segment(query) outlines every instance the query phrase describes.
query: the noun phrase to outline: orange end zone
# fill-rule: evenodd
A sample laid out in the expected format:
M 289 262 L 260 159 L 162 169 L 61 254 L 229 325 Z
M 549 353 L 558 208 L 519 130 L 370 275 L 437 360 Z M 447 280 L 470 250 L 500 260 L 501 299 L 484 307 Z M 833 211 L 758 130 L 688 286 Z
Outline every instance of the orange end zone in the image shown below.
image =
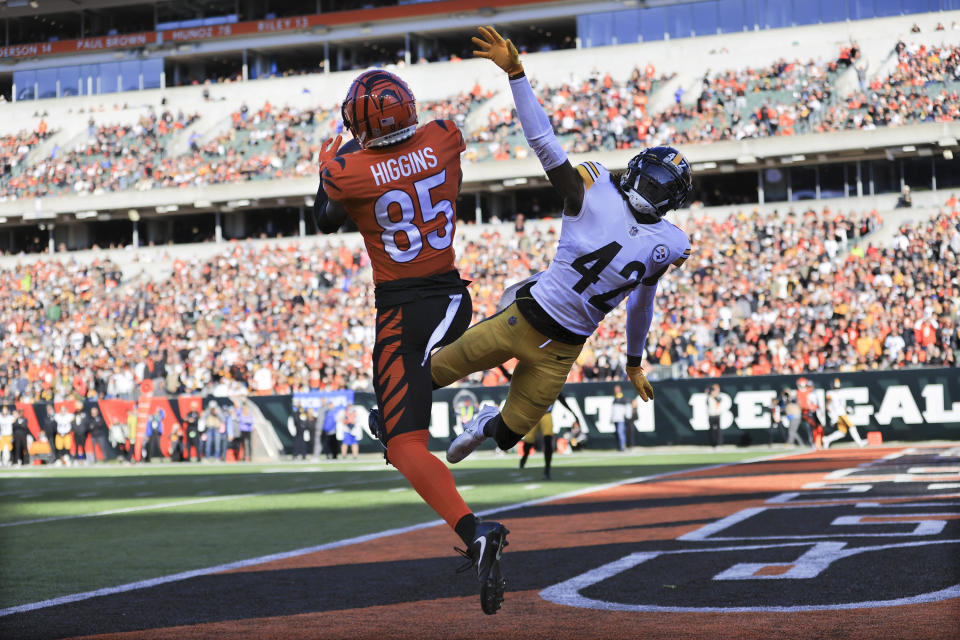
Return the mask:
M 837 470 L 850 468 L 868 475 L 859 465 L 879 460 L 895 450 L 820 451 L 767 461 L 690 472 L 619 486 L 504 513 L 501 518 L 512 531 L 503 567 L 509 584 L 503 609 L 495 617 L 481 614 L 477 597 L 438 593 L 432 598 L 411 597 L 389 605 L 358 597 L 347 606 L 290 615 L 253 617 L 85 637 L 134 639 L 255 637 L 260 638 L 499 638 L 570 639 L 663 637 L 678 638 L 730 637 L 753 638 L 958 638 L 960 597 L 906 605 L 832 610 L 759 611 L 660 611 L 596 609 L 556 604 L 541 597 L 540 590 L 562 581 L 641 549 L 680 549 L 678 538 L 746 510 L 785 508 L 788 514 L 828 509 L 827 526 L 834 511 L 854 513 L 857 495 L 831 494 L 841 504 L 811 505 L 817 494 L 794 503 L 773 505 L 766 500 L 779 493 L 795 492 Z M 223 573 L 218 576 L 245 576 L 243 597 L 258 597 L 249 591 L 262 579 L 289 573 L 292 586 L 298 576 L 341 570 L 341 579 L 364 581 L 364 568 L 383 565 L 378 576 L 390 576 L 395 567 L 429 564 L 452 569 L 456 562 L 446 551 L 458 542 L 445 525 Z M 817 586 L 808 579 L 790 578 L 804 564 L 785 558 L 764 559 L 752 551 L 743 555 L 758 589 L 803 594 Z M 916 526 L 917 518 L 864 514 L 862 522 L 870 526 Z M 651 588 L 671 595 L 696 586 L 687 576 L 676 574 Z M 938 508 L 935 495 L 897 498 L 911 501 L 911 514 L 927 501 Z M 359 585 L 370 594 L 391 589 L 391 584 L 375 582 Z M 870 588 L 870 574 L 847 576 L 860 588 Z M 792 558 L 809 549 L 812 543 L 792 542 L 780 546 L 797 549 Z M 310 583 L 311 589 L 344 589 L 345 585 Z M 956 516 L 931 515 L 927 520 L 956 521 Z M 709 541 L 704 543 L 709 550 L 733 543 Z M 896 569 L 869 567 L 879 575 Z M 586 568 L 573 570 L 566 566 L 578 563 Z M 437 574 L 438 581 L 450 581 L 450 576 Z M 733 601 L 725 606 L 747 606 Z

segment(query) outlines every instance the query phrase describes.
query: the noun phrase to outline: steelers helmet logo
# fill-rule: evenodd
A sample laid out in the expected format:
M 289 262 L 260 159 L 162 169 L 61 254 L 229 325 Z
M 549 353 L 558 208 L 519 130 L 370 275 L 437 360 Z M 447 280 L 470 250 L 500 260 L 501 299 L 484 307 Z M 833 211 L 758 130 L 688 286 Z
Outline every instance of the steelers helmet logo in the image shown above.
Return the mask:
M 660 244 L 655 247 L 652 254 L 653 260 L 657 263 L 662 263 L 666 261 L 668 257 L 669 253 L 667 248 L 664 244 Z

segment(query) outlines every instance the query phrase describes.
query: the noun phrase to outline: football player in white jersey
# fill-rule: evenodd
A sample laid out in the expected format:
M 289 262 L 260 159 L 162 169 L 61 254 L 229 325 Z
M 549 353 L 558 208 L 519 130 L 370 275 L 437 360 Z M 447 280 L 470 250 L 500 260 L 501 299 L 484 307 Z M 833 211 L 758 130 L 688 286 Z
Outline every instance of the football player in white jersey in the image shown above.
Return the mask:
M 607 313 L 627 298 L 627 374 L 642 400 L 653 399 L 653 391 L 640 366 L 651 321 L 657 282 L 671 265 L 681 266 L 691 252 L 687 234 L 663 218 L 667 212 L 682 207 L 692 190 L 690 165 L 678 150 L 668 147 L 648 148 L 631 159 L 625 172 L 617 179 L 595 161 L 572 167 L 524 73 L 516 48 L 491 27 L 481 27 L 474 56 L 490 59 L 508 74 L 515 105 L 526 139 L 540 161 L 551 183 L 564 199 L 561 234 L 555 258 L 547 269 L 505 292 L 504 310 L 468 329 L 459 339 L 438 351 L 432 360 L 432 377 L 436 387 L 446 386 L 473 372 L 492 368 L 514 357 L 518 360 L 503 409 L 484 406 L 448 448 L 447 461 L 455 463 L 468 456 L 486 437 L 493 437 L 501 449 L 510 449 L 534 427 L 559 394 L 583 345 Z

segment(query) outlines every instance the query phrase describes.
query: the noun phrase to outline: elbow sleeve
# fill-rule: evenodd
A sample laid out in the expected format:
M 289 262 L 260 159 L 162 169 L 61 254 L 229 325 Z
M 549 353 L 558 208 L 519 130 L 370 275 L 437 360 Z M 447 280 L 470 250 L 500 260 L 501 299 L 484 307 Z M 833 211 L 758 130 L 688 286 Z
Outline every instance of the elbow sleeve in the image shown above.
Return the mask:
M 529 82 L 524 75 L 509 82 L 511 87 L 517 112 L 526 140 L 540 161 L 545 171 L 549 171 L 563 164 L 567 159 L 567 155 L 556 137 L 549 119 L 533 92 Z
M 341 225 L 330 220 L 326 215 L 326 209 L 329 199 L 321 182 L 313 207 L 313 211 L 314 221 L 319 232 L 325 234 L 333 233 L 337 231 Z
M 654 299 L 656 291 L 656 285 L 648 286 L 643 285 L 629 296 L 627 303 L 627 322 L 626 326 L 627 340 L 627 356 L 643 356 L 647 337 L 654 313 Z

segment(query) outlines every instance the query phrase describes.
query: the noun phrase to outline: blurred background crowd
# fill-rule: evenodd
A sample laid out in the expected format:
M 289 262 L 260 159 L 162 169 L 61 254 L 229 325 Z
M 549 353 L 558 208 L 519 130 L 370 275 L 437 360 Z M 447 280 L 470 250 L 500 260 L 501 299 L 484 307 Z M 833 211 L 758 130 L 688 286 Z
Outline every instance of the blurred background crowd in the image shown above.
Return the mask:
M 168 277 L 154 280 L 142 275 L 126 280 L 113 262 L 39 261 L 0 271 L 0 392 L 5 399 L 44 401 L 72 398 L 135 397 L 145 379 L 164 392 L 228 396 L 345 388 L 369 389 L 375 311 L 366 253 L 335 240 L 322 244 L 257 245 L 236 243 L 214 257 L 175 261 Z M 960 292 L 960 216 L 953 196 L 935 217 L 903 225 L 889 242 L 874 246 L 869 236 L 882 222 L 878 213 L 799 209 L 771 215 L 735 210 L 723 219 L 700 214 L 695 208 L 677 221 L 690 234 L 694 250 L 690 261 L 662 278 L 647 350 L 650 365 L 669 368 L 674 375 L 705 376 L 878 369 L 920 365 L 955 366 L 960 350 L 957 302 Z M 458 257 L 462 276 L 473 281 L 474 321 L 491 315 L 504 286 L 546 268 L 553 256 L 560 220 L 532 225 L 520 221 L 514 226 L 486 227 L 473 239 L 461 242 Z M 623 306 L 610 314 L 586 346 L 570 376 L 571 382 L 620 378 L 625 358 Z M 470 382 L 488 385 L 505 383 L 499 371 L 475 375 Z
M 678 145 L 856 129 L 864 130 L 926 122 L 952 121 L 960 117 L 960 46 L 908 45 L 901 41 L 894 48 L 898 61 L 885 76 L 866 82 L 866 74 L 859 74 L 860 86 L 841 99 L 834 85 L 843 69 L 859 64 L 856 42 L 822 60 L 778 60 L 767 66 L 705 71 L 699 96 L 687 96 L 681 86 L 653 109 L 650 101 L 672 76 L 658 73 L 653 63 L 637 68 L 622 82 L 597 69 L 577 83 L 544 84 L 536 88 L 561 140 L 571 153 L 659 145 Z M 205 122 L 201 113 L 168 110 L 143 116 L 134 124 L 89 124 L 87 131 L 71 138 L 66 147 L 55 146 L 47 155 L 28 161 L 28 152 L 54 131 L 44 119 L 36 131 L 0 136 L 0 156 L 7 169 L 0 178 L 0 201 L 17 198 L 189 186 L 257 180 L 314 176 L 314 158 L 321 142 L 341 130 L 338 105 L 329 103 L 303 107 L 274 104 L 268 99 L 261 104 L 243 104 L 229 115 L 229 125 L 222 131 L 216 122 Z M 529 157 L 528 148 L 509 104 L 490 100 L 495 93 L 478 85 L 444 99 L 420 103 L 421 119 L 452 118 L 463 128 L 469 145 L 463 159 L 473 162 Z

